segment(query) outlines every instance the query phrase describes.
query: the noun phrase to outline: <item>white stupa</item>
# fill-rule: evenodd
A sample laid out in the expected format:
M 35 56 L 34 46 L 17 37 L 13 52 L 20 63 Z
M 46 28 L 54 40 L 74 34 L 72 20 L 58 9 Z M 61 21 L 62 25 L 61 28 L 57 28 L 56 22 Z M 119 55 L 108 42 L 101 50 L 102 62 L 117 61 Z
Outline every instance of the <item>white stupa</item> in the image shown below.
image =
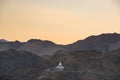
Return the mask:
M 61 60 L 56 68 L 58 69 L 56 70 L 63 71 L 64 67 L 62 64 Z

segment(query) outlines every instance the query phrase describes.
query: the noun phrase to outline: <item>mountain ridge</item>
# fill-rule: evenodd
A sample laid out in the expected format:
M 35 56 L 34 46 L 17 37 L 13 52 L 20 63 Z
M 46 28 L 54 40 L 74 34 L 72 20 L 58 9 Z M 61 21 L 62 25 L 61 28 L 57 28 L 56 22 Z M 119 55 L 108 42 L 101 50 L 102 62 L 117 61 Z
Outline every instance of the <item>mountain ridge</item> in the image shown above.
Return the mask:
M 114 33 L 113 34 L 111 33 L 107 34 L 103 34 L 95 36 L 91 36 L 86 38 L 82 40 L 79 40 L 73 43 L 74 44 L 67 45 L 69 49 L 70 50 L 74 51 L 81 50 L 97 50 L 102 52 L 111 51 L 112 49 L 111 48 L 116 46 L 118 42 L 119 44 L 120 40 L 120 34 Z M 117 46 L 116 49 L 120 47 L 120 46 Z
M 10 42 L 0 43 L 0 51 L 4 51 L 9 49 L 13 49 L 26 51 L 31 52 L 40 56 L 45 55 L 52 55 L 56 52 L 60 50 L 65 51 L 71 52 L 83 50 L 95 50 L 105 53 L 103 52 L 107 52 L 120 48 L 120 34 L 116 33 L 108 33 L 106 34 L 94 35 L 88 37 L 82 40 L 79 40 L 71 44 L 65 45 L 63 45 L 57 44 L 53 42 L 48 40 L 32 39 L 31 39 L 26 42 L 22 42 L 18 41 L 12 42 L 14 41 Z
M 8 42 L 8 41 L 4 39 L 0 39 L 0 42 Z

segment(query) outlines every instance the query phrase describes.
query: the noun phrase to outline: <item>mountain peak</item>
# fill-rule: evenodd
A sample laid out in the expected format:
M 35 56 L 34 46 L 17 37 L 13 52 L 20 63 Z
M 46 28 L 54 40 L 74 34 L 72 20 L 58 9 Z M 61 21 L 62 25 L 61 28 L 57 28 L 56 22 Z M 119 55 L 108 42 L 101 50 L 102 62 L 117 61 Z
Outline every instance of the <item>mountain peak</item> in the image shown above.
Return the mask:
M 120 38 L 120 34 L 118 33 L 102 33 L 104 34 L 97 35 L 93 35 L 86 38 L 87 39 L 94 39 L 99 37 L 100 38 L 105 38 L 112 37 L 110 38 L 115 37 L 116 37 Z
M 39 42 L 45 44 L 51 45 L 55 45 L 55 43 L 51 41 L 47 40 L 34 39 L 31 39 L 26 42 L 30 43 Z
M 87 39 L 81 40 L 80 40 L 70 45 L 68 45 L 70 49 L 69 50 L 77 51 L 78 50 L 97 50 L 102 52 L 111 51 L 111 49 L 117 45 L 117 49 L 118 48 L 120 47 L 116 44 L 119 42 L 120 42 L 120 34 L 116 33 L 107 33 L 105 34 L 95 35 L 85 38 Z
M 0 42 L 8 42 L 8 41 L 4 39 L 0 39 Z
M 43 40 L 37 39 L 31 39 L 26 42 L 41 42 Z

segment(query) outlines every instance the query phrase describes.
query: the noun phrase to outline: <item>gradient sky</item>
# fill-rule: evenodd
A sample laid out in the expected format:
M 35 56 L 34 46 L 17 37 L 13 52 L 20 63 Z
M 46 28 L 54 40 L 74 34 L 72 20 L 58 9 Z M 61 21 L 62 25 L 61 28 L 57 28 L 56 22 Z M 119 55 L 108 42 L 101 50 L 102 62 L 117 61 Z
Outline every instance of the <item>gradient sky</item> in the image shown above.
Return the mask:
M 113 33 L 115 32 L 120 33 L 120 0 L 0 0 L 0 39 L 6 39 L 11 41 L 18 40 L 22 41 L 26 41 L 32 38 L 35 38 L 45 40 L 50 40 L 56 42 L 54 43 L 62 44 L 66 44 L 71 43 L 84 38 L 91 35 L 97 35 L 103 33 Z

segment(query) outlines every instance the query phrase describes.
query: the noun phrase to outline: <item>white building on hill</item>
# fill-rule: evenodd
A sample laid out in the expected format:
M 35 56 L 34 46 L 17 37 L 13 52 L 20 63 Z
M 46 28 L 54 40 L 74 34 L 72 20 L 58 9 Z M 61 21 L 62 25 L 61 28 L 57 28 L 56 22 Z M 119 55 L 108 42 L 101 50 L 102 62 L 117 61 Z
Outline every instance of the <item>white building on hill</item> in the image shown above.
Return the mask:
M 57 70 L 62 71 L 64 70 L 64 66 L 63 66 L 61 61 L 60 61 L 56 68 Z

